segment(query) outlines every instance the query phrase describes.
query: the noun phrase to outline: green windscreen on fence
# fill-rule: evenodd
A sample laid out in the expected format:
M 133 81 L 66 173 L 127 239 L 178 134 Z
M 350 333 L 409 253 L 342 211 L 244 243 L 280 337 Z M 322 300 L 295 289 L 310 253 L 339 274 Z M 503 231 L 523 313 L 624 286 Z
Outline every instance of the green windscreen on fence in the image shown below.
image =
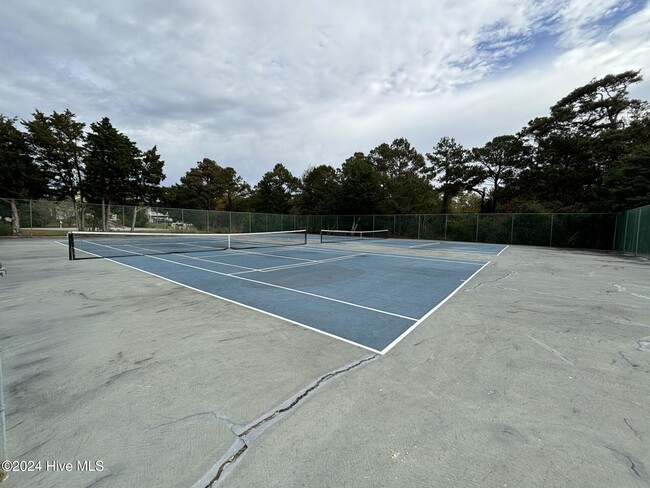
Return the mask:
M 646 257 L 650 258 L 650 205 L 633 209 L 618 214 L 616 220 L 616 227 L 615 250 L 623 253 Z

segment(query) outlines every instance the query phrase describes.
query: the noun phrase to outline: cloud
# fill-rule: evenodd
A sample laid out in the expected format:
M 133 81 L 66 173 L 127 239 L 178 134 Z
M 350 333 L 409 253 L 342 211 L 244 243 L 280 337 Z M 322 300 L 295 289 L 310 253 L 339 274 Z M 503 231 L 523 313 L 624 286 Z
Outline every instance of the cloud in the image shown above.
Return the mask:
M 339 165 L 356 151 L 368 151 L 380 143 L 406 136 L 421 152 L 429 151 L 441 136 L 450 136 L 469 146 L 482 144 L 496 135 L 515 132 L 574 88 L 604 74 L 648 67 L 650 8 L 644 2 L 605 0 L 496 0 L 373 2 L 369 0 L 296 1 L 158 1 L 4 0 L 0 22 L 0 106 L 5 114 L 28 118 L 34 107 L 46 112 L 69 108 L 88 124 L 106 116 L 144 149 L 156 144 L 166 163 L 167 183 L 173 183 L 204 156 L 233 167 L 253 185 L 280 160 L 297 176 L 311 164 Z M 634 93 L 648 94 L 647 81 Z

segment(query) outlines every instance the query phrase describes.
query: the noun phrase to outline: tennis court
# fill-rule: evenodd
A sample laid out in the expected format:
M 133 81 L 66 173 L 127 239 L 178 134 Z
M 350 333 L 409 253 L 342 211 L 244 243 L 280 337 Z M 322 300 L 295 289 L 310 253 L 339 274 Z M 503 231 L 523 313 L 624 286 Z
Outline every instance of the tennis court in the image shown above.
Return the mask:
M 340 249 L 310 244 L 305 231 L 222 235 L 110 233 L 70 233 L 71 258 L 102 257 L 206 294 L 235 303 L 362 347 L 374 352 L 385 353 L 486 265 L 486 261 L 438 258 Z

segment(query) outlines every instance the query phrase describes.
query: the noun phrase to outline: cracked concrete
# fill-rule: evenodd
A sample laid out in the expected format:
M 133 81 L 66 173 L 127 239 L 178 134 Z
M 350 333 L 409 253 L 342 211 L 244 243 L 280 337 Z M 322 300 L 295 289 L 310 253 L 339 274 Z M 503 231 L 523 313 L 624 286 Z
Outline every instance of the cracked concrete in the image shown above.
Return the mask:
M 351 345 L 100 260 L 68 263 L 64 248 L 46 240 L 0 240 L 1 259 L 13 271 L 0 282 L 0 312 L 9 457 L 23 459 L 104 460 L 104 472 L 44 473 L 11 473 L 1 487 L 92 487 L 193 486 L 198 481 L 216 488 L 283 487 L 528 486 L 647 488 L 650 484 L 650 417 L 650 339 L 647 328 L 650 262 L 602 253 L 511 247 L 470 282 L 466 293 L 457 293 L 379 361 Z M 434 250 L 412 250 L 413 255 L 437 255 Z M 456 255 L 447 257 L 476 260 L 476 255 Z
M 28 239 L 24 240 L 0 240 L 0 250 L 5 264 L 11 264 L 12 273 L 0 282 L 0 321 L 7 424 L 7 452 L 10 459 L 34 459 L 73 462 L 78 459 L 103 460 L 105 471 L 93 473 L 11 473 L 1 488 L 25 487 L 192 486 L 231 446 L 242 426 L 264 414 L 315 379 L 367 355 L 366 351 L 223 301 L 201 295 L 107 261 L 67 262 L 65 248 L 50 240 Z M 87 307 L 100 313 L 89 319 L 79 312 Z
M 376 359 L 379 355 L 375 354 L 349 365 L 326 374 L 293 396 L 282 404 L 245 427 L 240 433 L 233 432 L 238 438 L 223 458 L 217 462 L 211 470 L 192 487 L 201 488 L 213 487 L 221 480 L 225 478 L 236 463 L 257 437 L 263 434 L 269 428 L 283 419 L 286 414 L 296 407 L 317 389 L 322 387 L 336 377 Z

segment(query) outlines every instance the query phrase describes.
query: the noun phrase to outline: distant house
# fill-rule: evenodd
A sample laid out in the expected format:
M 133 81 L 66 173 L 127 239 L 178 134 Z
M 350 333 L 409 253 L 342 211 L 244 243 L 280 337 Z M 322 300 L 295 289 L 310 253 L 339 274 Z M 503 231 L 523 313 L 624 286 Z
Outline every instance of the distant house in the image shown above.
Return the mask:
M 150 223 L 161 224 L 169 224 L 173 222 L 173 219 L 166 212 L 165 214 L 159 213 L 150 208 L 148 211 L 148 219 Z

